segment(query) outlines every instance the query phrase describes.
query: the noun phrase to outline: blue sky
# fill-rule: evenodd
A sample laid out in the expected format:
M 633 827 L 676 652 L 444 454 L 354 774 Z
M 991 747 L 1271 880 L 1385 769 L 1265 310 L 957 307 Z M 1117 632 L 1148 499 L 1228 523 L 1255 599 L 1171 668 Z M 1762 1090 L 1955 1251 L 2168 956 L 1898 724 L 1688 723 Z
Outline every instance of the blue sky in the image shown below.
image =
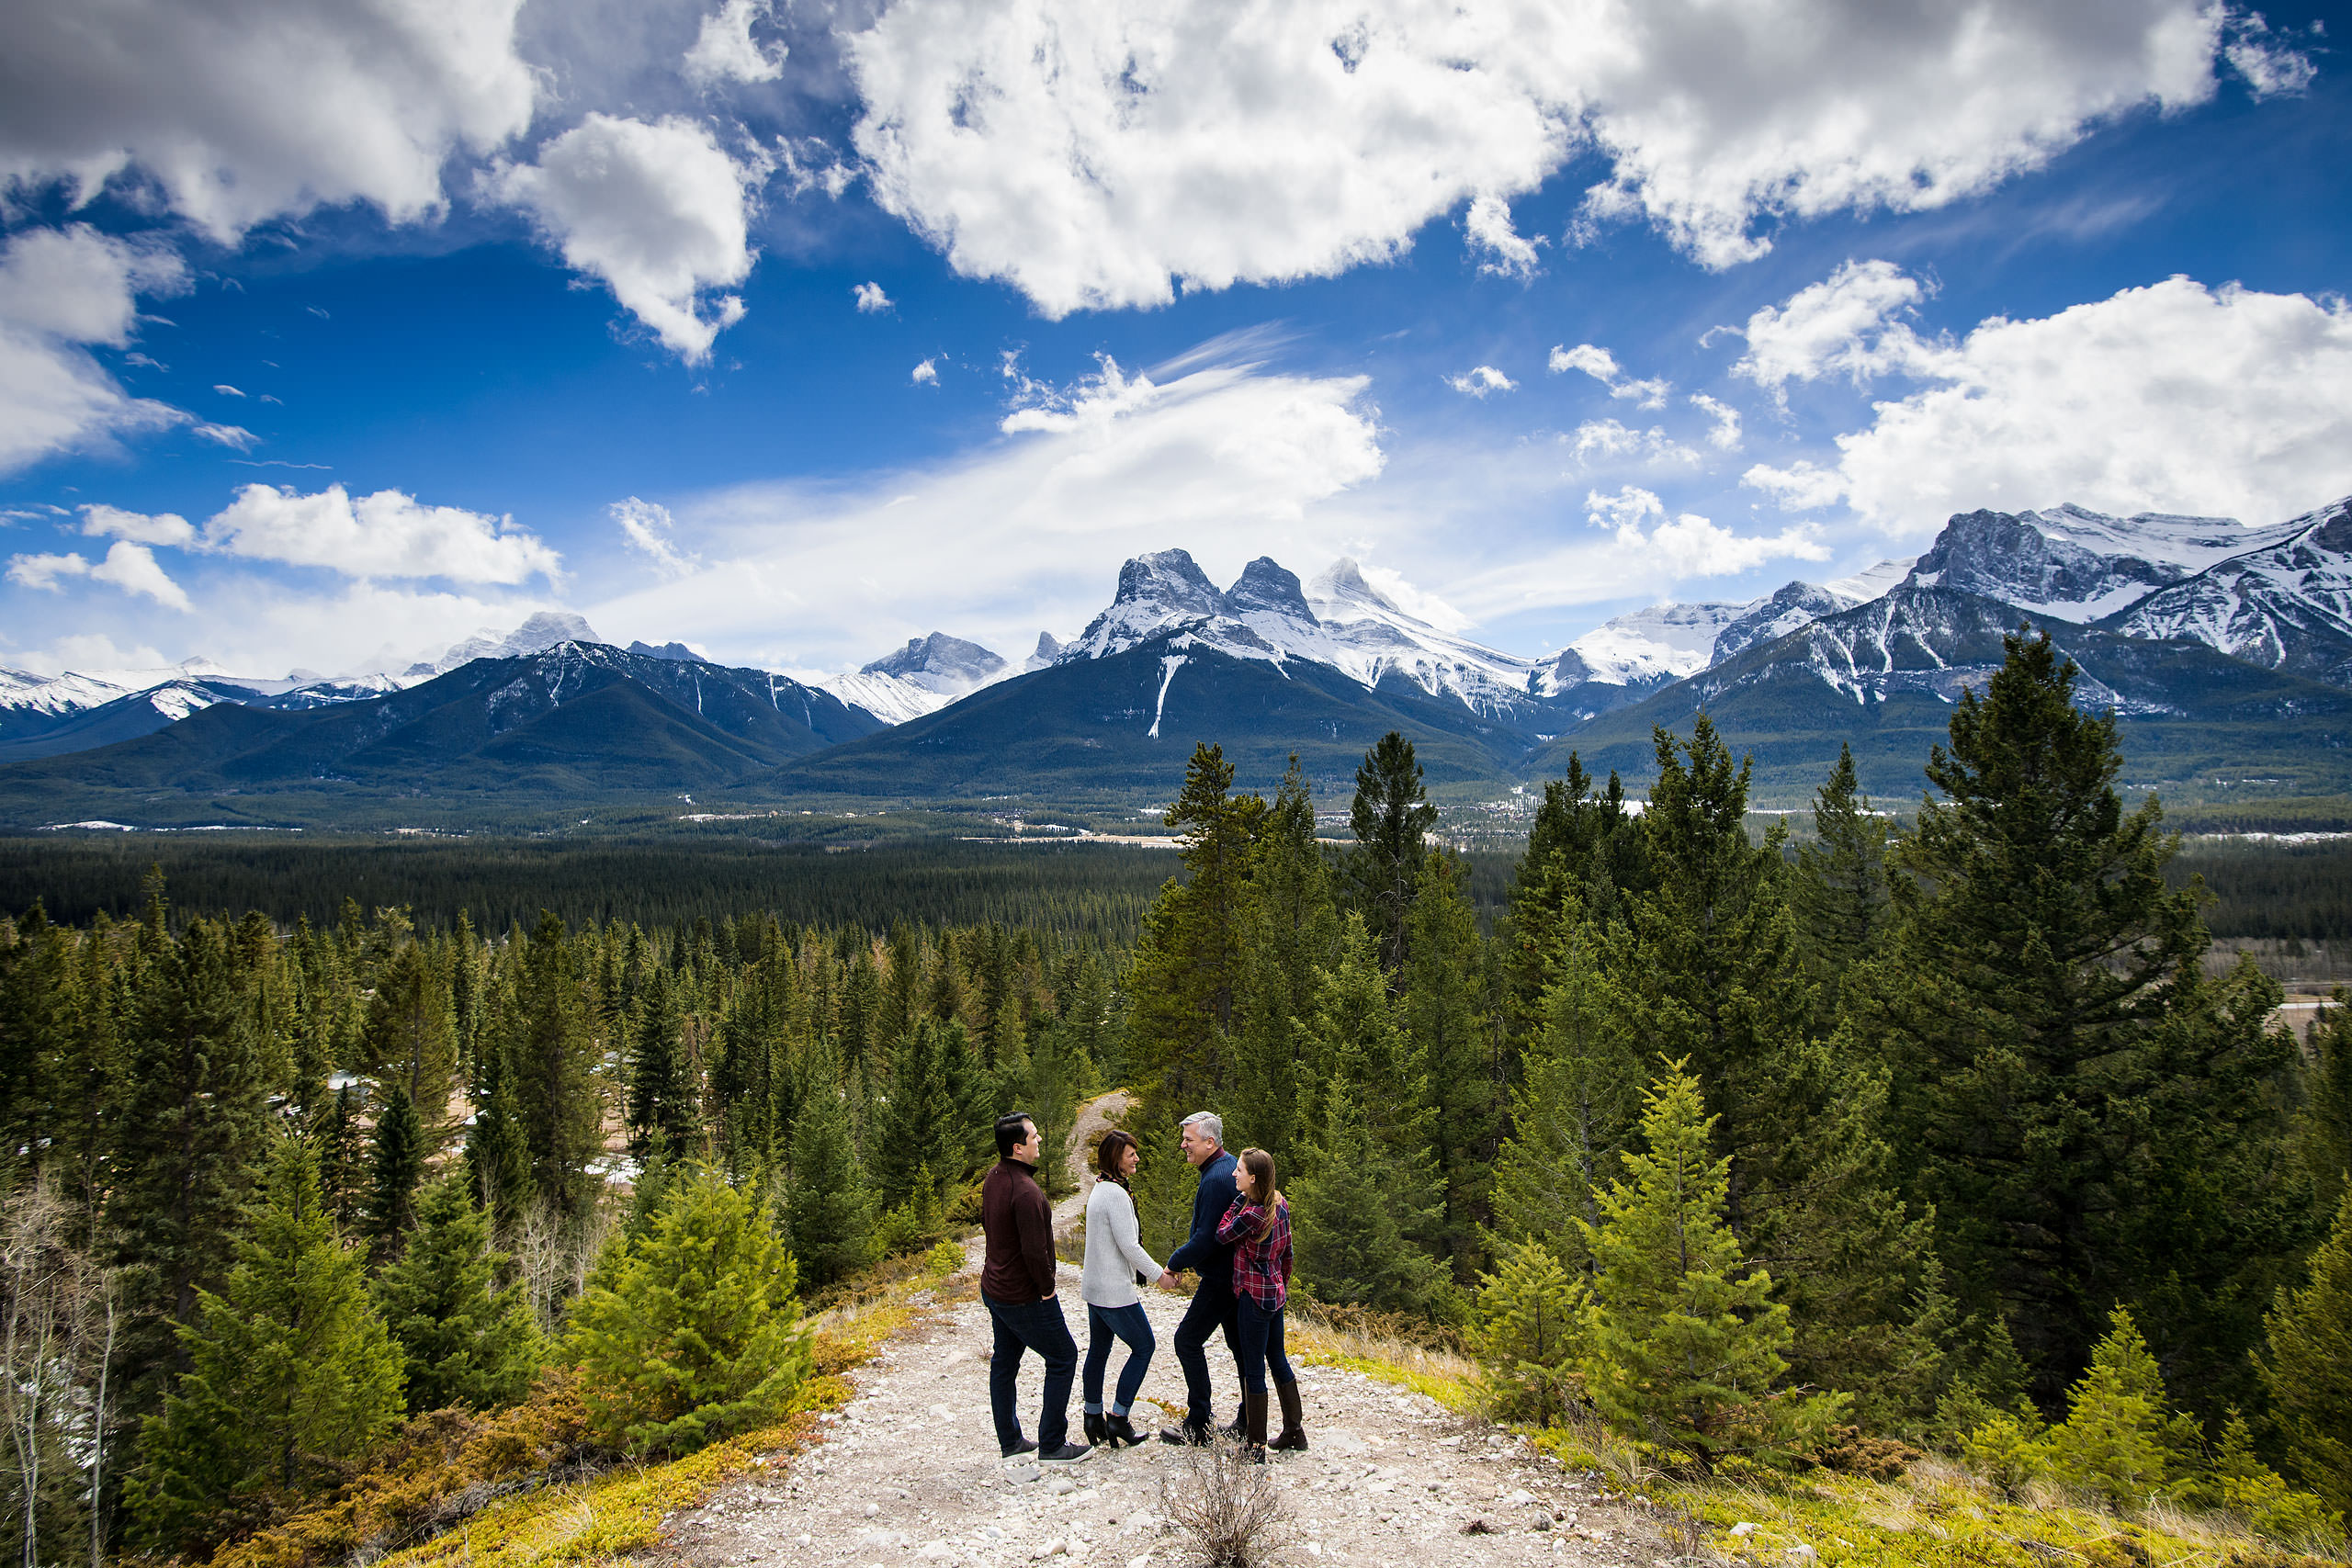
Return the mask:
M 1952 510 L 2079 503 L 2278 520 L 2352 490 L 2352 105 L 2331 15 L 2144 0 L 1901 7 L 1846 3 L 1279 6 L 1078 0 L 814 5 L 105 0 L 76 8 L 17 6 L 1 76 L 0 665 L 105 671 L 207 656 L 251 675 L 397 663 L 545 606 L 580 609 L 611 638 L 684 639 L 721 659 L 800 671 L 842 670 L 937 628 L 1023 654 L 1040 630 L 1075 634 L 1135 551 L 1182 545 L 1221 581 L 1261 552 L 1308 576 L 1343 551 L 1485 640 L 1529 655 L 1655 600 L 1739 599 L 1918 551 Z

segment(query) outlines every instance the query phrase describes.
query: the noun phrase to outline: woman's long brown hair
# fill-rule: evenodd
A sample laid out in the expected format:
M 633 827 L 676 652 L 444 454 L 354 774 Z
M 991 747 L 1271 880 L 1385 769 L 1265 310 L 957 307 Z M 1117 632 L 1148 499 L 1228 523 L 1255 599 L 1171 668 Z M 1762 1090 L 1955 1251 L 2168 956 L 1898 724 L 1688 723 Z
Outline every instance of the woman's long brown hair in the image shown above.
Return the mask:
M 1097 1173 L 1100 1178 L 1113 1181 L 1125 1188 L 1129 1185 L 1121 1167 L 1122 1156 L 1126 1149 L 1136 1146 L 1136 1139 L 1124 1131 L 1114 1129 L 1105 1133 L 1099 1143 L 1097 1152 Z
M 1277 1190 L 1274 1157 L 1263 1148 L 1251 1147 L 1238 1155 L 1239 1163 L 1249 1171 L 1251 1179 L 1250 1202 L 1264 1207 L 1265 1213 L 1252 1240 L 1262 1240 L 1272 1230 L 1275 1217 L 1273 1198 Z

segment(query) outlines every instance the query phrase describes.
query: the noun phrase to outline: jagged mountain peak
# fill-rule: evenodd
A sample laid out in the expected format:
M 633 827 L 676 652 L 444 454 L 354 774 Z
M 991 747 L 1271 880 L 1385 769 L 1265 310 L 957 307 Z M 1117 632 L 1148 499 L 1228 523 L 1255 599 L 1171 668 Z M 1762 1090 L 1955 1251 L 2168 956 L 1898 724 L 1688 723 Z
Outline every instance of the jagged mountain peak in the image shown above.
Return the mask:
M 942 687 L 951 684 L 967 686 L 1004 670 L 1005 660 L 983 646 L 934 631 L 926 637 L 911 637 L 904 647 L 863 667 L 861 673 L 888 675 Z
M 1263 555 L 1249 563 L 1224 597 L 1226 612 L 1242 618 L 1255 613 L 1270 614 L 1310 626 L 1317 624 L 1297 575 Z
M 1415 619 L 1366 580 L 1358 562 L 1351 557 L 1340 557 L 1318 573 L 1307 589 L 1309 603 L 1354 607 Z
M 1123 564 L 1113 605 L 1147 603 L 1202 614 L 1214 614 L 1220 606 L 1222 594 L 1186 550 L 1179 547 L 1136 556 Z
M 1040 632 L 1035 650 L 1023 663 L 1023 670 L 1024 673 L 1048 667 L 1058 661 L 1064 653 L 1068 645 L 1049 632 Z

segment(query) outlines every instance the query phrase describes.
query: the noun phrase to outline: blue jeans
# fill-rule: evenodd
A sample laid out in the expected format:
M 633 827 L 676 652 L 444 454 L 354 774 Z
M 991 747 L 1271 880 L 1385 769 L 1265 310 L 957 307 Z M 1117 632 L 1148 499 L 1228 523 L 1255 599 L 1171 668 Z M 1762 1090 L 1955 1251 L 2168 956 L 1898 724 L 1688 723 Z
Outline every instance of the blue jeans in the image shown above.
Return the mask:
M 1090 1342 L 1082 1373 L 1083 1408 L 1088 1415 L 1102 1415 L 1104 1380 L 1114 1338 L 1125 1344 L 1129 1351 L 1118 1381 L 1116 1400 L 1109 1413 L 1122 1417 L 1130 1412 L 1155 1349 L 1155 1339 L 1145 1307 L 1139 1301 L 1119 1308 L 1089 1304 Z
M 1186 1378 L 1188 1403 L 1185 1426 L 1203 1432 L 1215 1426 L 1210 1376 L 1205 1348 L 1210 1335 L 1221 1329 L 1239 1368 L 1240 1355 L 1234 1316 L 1234 1296 L 1228 1280 L 1202 1279 L 1172 1337 L 1174 1350 Z
M 1068 1441 L 1067 1404 L 1079 1357 L 1057 1298 L 1015 1306 L 983 1296 L 995 1330 L 989 1383 L 992 1415 L 1001 1451 L 1008 1452 L 1023 1439 L 1015 1406 L 1019 1363 L 1023 1350 L 1035 1350 L 1045 1364 L 1045 1379 L 1036 1442 L 1041 1452 L 1051 1453 Z
M 1246 1391 L 1261 1395 L 1267 1393 L 1267 1374 L 1270 1367 L 1276 1385 L 1292 1383 L 1295 1379 L 1284 1352 L 1284 1314 L 1283 1307 L 1267 1309 L 1247 1293 L 1238 1295 L 1237 1316 L 1237 1349 Z

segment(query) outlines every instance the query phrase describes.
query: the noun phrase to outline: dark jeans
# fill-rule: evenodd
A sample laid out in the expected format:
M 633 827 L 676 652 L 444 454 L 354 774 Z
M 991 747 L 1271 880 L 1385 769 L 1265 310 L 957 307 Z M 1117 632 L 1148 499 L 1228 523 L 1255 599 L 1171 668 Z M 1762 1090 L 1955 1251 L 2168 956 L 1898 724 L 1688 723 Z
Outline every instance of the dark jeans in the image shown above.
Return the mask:
M 1104 1379 L 1114 1339 L 1125 1342 L 1129 1351 L 1117 1383 L 1117 1397 L 1110 1412 L 1120 1416 L 1128 1414 L 1138 1393 L 1155 1349 L 1155 1339 L 1145 1307 L 1140 1302 L 1114 1309 L 1089 1303 L 1090 1343 L 1082 1371 L 1083 1409 L 1090 1415 L 1102 1413 Z
M 1209 1371 L 1204 1347 L 1211 1333 L 1221 1328 L 1239 1371 L 1238 1339 L 1234 1322 L 1235 1301 L 1228 1280 L 1203 1280 L 1193 1295 L 1173 1337 L 1173 1348 L 1185 1376 L 1188 1406 L 1185 1425 L 1198 1428 L 1215 1426 Z
M 1018 1366 L 1023 1350 L 1035 1350 L 1046 1366 L 1043 1396 L 1037 1431 L 1039 1451 L 1049 1454 L 1068 1441 L 1067 1404 L 1079 1355 L 1057 1298 L 1015 1306 L 983 1296 L 995 1329 L 989 1384 L 992 1414 L 1001 1451 L 1009 1450 L 1023 1438 L 1015 1409 Z
M 1282 1306 L 1268 1310 L 1246 1293 L 1238 1298 L 1236 1317 L 1238 1343 L 1237 1351 L 1245 1390 L 1261 1395 L 1267 1392 L 1267 1373 L 1271 1367 L 1273 1382 L 1280 1386 L 1295 1381 L 1284 1351 L 1284 1312 Z

